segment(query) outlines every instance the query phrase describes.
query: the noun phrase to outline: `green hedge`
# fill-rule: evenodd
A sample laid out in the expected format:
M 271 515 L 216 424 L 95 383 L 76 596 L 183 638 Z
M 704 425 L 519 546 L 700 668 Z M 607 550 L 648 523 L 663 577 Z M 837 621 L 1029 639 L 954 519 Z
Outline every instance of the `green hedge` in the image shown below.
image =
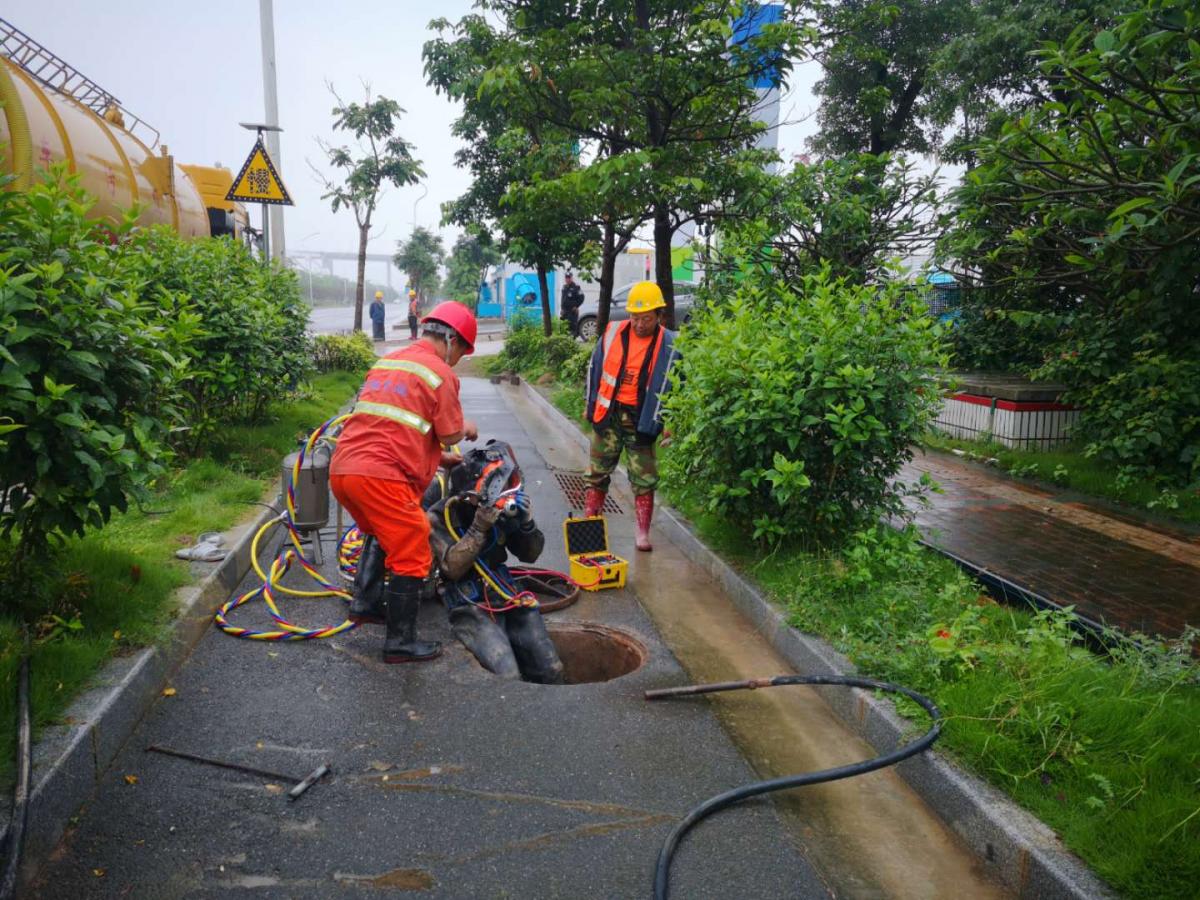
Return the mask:
M 92 200 L 60 169 L 25 193 L 0 191 L 0 532 L 13 545 L 0 580 L 18 582 L 54 538 L 78 534 L 103 523 L 146 490 L 176 452 L 200 456 L 225 426 L 261 417 L 268 401 L 292 389 L 311 372 L 306 315 L 293 274 L 259 264 L 244 246 L 227 239 L 185 241 L 165 228 L 135 230 L 129 221 L 116 228 L 86 217 Z
M 663 457 L 663 477 L 681 498 L 729 518 L 764 544 L 792 538 L 810 544 L 833 544 L 891 512 L 898 512 L 903 488 L 894 478 L 930 424 L 941 401 L 931 382 L 932 372 L 945 362 L 940 329 L 919 301 L 905 295 L 901 285 L 861 286 L 834 279 L 826 269 L 792 284 L 765 272 L 751 272 L 722 304 L 705 306 L 679 337 L 680 359 L 674 372 L 676 387 L 665 399 L 666 421 L 675 438 Z
M 178 397 L 181 415 L 180 446 L 190 453 L 198 453 L 225 422 L 252 420 L 262 415 L 269 401 L 309 376 L 312 365 L 307 337 L 308 307 L 301 301 L 295 273 L 275 265 L 263 266 L 244 246 L 228 238 L 184 241 L 163 226 L 137 232 L 122 250 L 134 278 L 157 300 L 163 313 L 189 330 L 182 349 L 183 376 Z
M 373 365 L 377 357 L 372 340 L 363 332 L 359 331 L 348 335 L 318 335 L 313 340 L 313 358 L 317 370 L 322 373 L 337 371 L 364 373 Z

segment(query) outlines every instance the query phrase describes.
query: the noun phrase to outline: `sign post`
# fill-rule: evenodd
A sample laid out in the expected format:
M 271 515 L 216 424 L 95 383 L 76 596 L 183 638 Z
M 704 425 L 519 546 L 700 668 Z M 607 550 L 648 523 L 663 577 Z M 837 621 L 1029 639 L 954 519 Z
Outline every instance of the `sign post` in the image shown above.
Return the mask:
M 242 127 L 256 130 L 257 136 L 255 144 L 225 197 L 229 201 L 262 203 L 263 224 L 262 229 L 262 251 L 264 265 L 269 264 L 270 254 L 268 207 L 272 205 L 290 206 L 294 204 L 275 167 L 265 145 L 263 135 L 264 131 L 282 131 L 279 127 L 262 124 L 242 123 Z

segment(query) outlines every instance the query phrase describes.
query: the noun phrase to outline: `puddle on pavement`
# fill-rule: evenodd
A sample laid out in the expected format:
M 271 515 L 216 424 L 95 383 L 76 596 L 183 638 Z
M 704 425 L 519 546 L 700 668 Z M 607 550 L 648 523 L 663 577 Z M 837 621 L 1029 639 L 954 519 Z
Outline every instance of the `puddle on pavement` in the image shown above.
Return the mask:
M 884 771 L 836 783 L 802 788 L 771 795 L 835 896 L 918 898 L 961 896 L 980 898 L 1009 896 L 985 876 L 975 859 L 896 774 Z M 662 636 L 694 683 L 765 677 L 793 671 L 722 595 L 713 596 L 714 584 L 677 550 L 660 540 L 653 554 L 639 554 L 631 568 L 638 595 Z M 769 778 L 827 768 L 877 755 L 868 745 L 850 732 L 812 689 L 800 686 L 714 695 L 709 702 L 759 776 Z M 722 828 L 719 814 L 708 827 Z M 733 785 L 713 785 L 713 794 Z M 705 702 L 695 699 L 668 702 Z
M 427 891 L 432 889 L 436 883 L 433 877 L 428 871 L 421 869 L 395 869 L 377 876 L 360 875 L 345 873 L 335 873 L 334 878 L 339 883 L 350 884 L 360 887 L 410 891 Z

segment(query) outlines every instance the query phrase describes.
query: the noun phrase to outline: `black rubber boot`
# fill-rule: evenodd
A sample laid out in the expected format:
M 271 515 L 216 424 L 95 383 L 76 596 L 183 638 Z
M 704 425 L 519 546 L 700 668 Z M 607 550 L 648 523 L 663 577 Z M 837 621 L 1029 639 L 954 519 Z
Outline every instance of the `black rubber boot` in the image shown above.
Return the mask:
M 420 604 L 425 591 L 425 579 L 393 575 L 388 579 L 385 595 L 387 632 L 383 652 L 383 661 L 390 664 L 429 660 L 441 654 L 441 643 L 432 641 L 420 641 L 416 639 L 416 624 Z
M 373 536 L 366 535 L 358 563 L 348 618 L 357 624 L 386 624 L 386 613 L 383 600 L 385 583 L 384 552 Z
M 474 606 L 463 606 L 451 610 L 449 614 L 452 633 L 475 657 L 484 668 L 502 678 L 518 680 L 521 674 L 507 635 L 502 625 L 491 619 L 488 614 Z
M 564 683 L 564 667 L 556 648 L 547 631 L 541 612 L 536 609 L 523 608 L 505 613 L 504 618 L 509 643 L 515 656 L 524 680 L 539 684 L 560 685 Z

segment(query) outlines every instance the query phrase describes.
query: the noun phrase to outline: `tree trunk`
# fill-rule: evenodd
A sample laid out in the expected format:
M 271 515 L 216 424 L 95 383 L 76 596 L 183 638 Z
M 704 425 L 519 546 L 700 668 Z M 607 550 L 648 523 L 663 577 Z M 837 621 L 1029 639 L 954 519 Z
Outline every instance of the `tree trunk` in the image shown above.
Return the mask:
M 672 238 L 675 230 L 670 219 L 670 214 L 665 206 L 656 205 L 654 219 L 655 271 L 655 277 L 658 285 L 662 291 L 666 305 L 664 325 L 671 329 L 675 329 L 675 315 L 672 266 L 671 262 Z
M 474 301 L 471 308 L 478 314 L 479 303 L 481 295 L 481 291 L 486 282 L 487 273 L 490 266 L 485 265 L 479 270 L 479 274 L 474 287 Z
M 597 323 L 597 337 L 601 336 L 606 329 L 609 319 L 615 274 L 615 265 L 617 256 L 615 230 L 610 218 L 604 223 L 601 267 L 600 272 Z
M 536 267 L 541 298 L 544 334 L 548 337 L 553 334 L 553 322 L 551 314 L 550 300 L 548 284 L 547 269 L 545 265 L 539 262 Z
M 357 266 L 357 282 L 355 298 L 355 307 L 353 325 L 353 330 L 357 332 L 363 330 L 363 307 L 365 279 L 365 266 L 370 224 L 368 222 L 360 226 Z

